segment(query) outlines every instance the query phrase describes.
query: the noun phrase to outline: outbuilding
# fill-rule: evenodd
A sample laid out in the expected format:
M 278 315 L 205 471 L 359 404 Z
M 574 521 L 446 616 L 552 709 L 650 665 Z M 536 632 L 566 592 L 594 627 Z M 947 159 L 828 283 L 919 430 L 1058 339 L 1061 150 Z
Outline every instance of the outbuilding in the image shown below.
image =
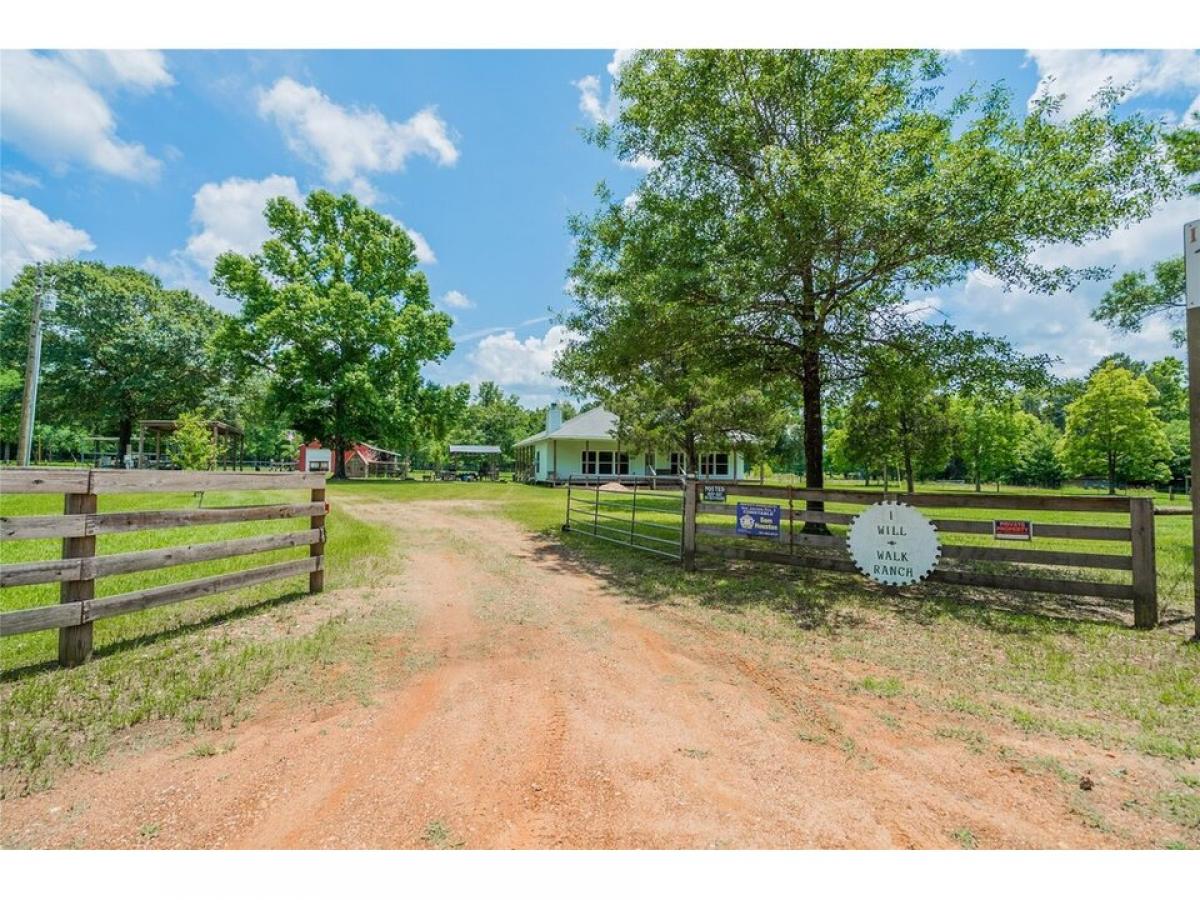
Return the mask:
M 686 454 L 680 450 L 667 449 L 639 452 L 622 445 L 617 436 L 618 418 L 603 407 L 596 407 L 563 422 L 561 406 L 552 402 L 547 412 L 545 429 L 515 444 L 517 480 L 560 485 L 568 480 L 640 481 L 662 476 L 688 474 L 707 480 L 735 481 L 745 477 L 747 470 L 744 452 L 732 447 L 707 447 L 700 453 L 696 472 L 687 472 Z

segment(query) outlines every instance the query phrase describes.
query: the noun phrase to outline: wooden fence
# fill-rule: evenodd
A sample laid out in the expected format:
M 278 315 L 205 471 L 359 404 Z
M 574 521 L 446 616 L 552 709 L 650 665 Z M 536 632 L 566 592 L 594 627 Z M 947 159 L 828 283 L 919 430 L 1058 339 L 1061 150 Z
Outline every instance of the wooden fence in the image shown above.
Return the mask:
M 91 657 L 93 621 L 278 579 L 308 574 L 310 594 L 324 590 L 325 503 L 325 473 L 251 473 L 132 470 L 6 468 L 0 471 L 0 492 L 7 494 L 62 494 L 65 498 L 63 515 L 0 517 L 0 545 L 14 540 L 62 538 L 61 559 L 0 565 L 0 587 L 61 582 L 59 604 L 0 613 L 0 636 L 59 628 L 59 662 L 66 666 L 78 665 Z M 96 556 L 97 535 L 177 527 L 293 518 L 308 517 L 308 529 L 190 545 Z M 308 545 L 308 557 L 95 599 L 96 578 L 258 553 Z M 289 490 L 310 489 L 310 501 L 246 506 L 110 512 L 97 512 L 98 495 L 171 492 Z
M 950 517 L 943 510 L 1056 511 L 1119 514 L 1128 520 L 1114 524 L 1033 522 L 1030 546 L 1020 548 L 1009 541 L 983 546 L 941 542 L 941 560 L 926 580 L 968 586 L 1126 600 L 1132 601 L 1135 627 L 1153 628 L 1158 622 L 1153 500 L 1145 498 L 963 493 L 885 493 L 860 490 L 810 489 L 750 484 L 728 485 L 729 503 L 702 502 L 702 482 L 690 483 L 684 509 L 684 566 L 693 569 L 698 552 L 725 558 L 762 561 L 856 573 L 843 535 L 805 533 L 803 524 L 813 522 L 842 526 L 852 523 L 855 513 L 826 511 L 826 504 L 867 505 L 889 500 L 936 512 L 930 519 L 940 534 L 993 535 L 993 521 Z M 698 523 L 699 515 L 735 516 L 734 497 L 778 499 L 781 507 L 780 549 L 764 547 L 764 539 L 740 537 L 733 526 Z M 1122 543 L 1128 546 L 1128 552 L 1112 553 L 1036 548 L 1041 538 Z M 1062 576 L 1077 570 L 1115 570 L 1129 572 L 1129 581 L 1104 581 Z M 706 541 L 697 547 L 697 537 L 735 540 Z

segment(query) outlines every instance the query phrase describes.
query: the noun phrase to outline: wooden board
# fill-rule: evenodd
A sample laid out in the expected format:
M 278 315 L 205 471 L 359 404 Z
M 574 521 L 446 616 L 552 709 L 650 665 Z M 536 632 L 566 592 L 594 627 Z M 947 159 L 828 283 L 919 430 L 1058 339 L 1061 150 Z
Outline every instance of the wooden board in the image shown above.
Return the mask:
M 256 536 L 245 538 L 94 557 L 83 566 L 84 577 L 102 577 L 170 567 L 198 562 L 246 555 L 315 544 L 324 540 L 324 529 L 318 528 L 300 531 Z
M 45 583 L 79 580 L 82 576 L 83 559 L 62 559 L 0 565 L 0 588 Z
M 324 503 L 301 502 L 297 503 L 173 510 L 153 510 L 76 515 L 0 517 L 0 540 L 31 539 L 58 537 L 73 537 L 154 529 L 246 521 L 256 521 L 320 515 L 324 513 Z
M 1047 495 L 1029 495 L 974 493 L 886 493 L 846 489 L 813 490 L 778 486 L 730 484 L 728 488 L 729 496 L 769 497 L 783 500 L 812 501 L 869 505 L 886 500 L 902 502 L 919 507 L 1019 510 L 1085 511 L 1094 512 L 1129 513 L 1130 498 Z
M 946 559 L 967 560 L 978 560 L 1035 564 L 1049 566 L 1113 569 L 1130 571 L 1133 567 L 1132 557 L 1127 555 L 1106 554 L 1005 547 L 988 547 L 941 544 L 941 556 Z
M 1109 583 L 955 571 L 936 569 L 927 576 L 927 581 L 969 586 L 976 586 L 1010 591 L 1017 590 L 1079 596 L 1087 596 L 1117 599 L 1133 599 L 1132 585 Z M 813 568 L 860 574 L 852 561 L 844 559 L 789 554 L 777 551 L 768 551 L 737 547 L 704 547 L 703 553 L 724 558 L 776 563 L 803 568 Z
M 781 530 L 779 537 L 769 538 L 751 538 L 737 533 L 735 528 L 718 525 L 696 525 L 696 535 L 746 540 L 766 541 L 776 543 L 788 543 L 792 541 L 797 544 L 807 544 L 811 546 L 831 547 L 838 549 L 844 549 L 846 545 L 846 540 L 843 536 L 810 534 L 797 531 L 790 537 L 787 530 Z M 704 553 L 708 550 L 706 546 Z
M 98 469 L 91 472 L 91 492 L 99 494 L 182 492 L 200 491 L 279 490 L 324 488 L 327 473 L 315 472 L 258 473 L 209 471 L 182 471 Z
M 1033 522 L 1033 535 L 1035 540 L 1042 538 L 1057 538 L 1087 540 L 1130 541 L 1130 528 L 1120 527 L 1045 523 Z M 930 520 L 940 532 L 993 535 L 993 524 L 991 520 L 982 521 L 934 518 Z
M 197 579 L 180 583 L 144 589 L 85 602 L 82 617 L 83 622 L 87 622 L 245 587 L 273 580 L 306 574 L 323 567 L 323 557 L 305 557 L 305 558 L 278 563 L 237 572 Z
M 0 469 L 0 493 L 12 494 L 23 493 L 45 493 L 60 494 L 89 492 L 89 478 L 91 470 L 85 469 L 53 468 L 31 468 L 5 467 Z
M 0 636 L 7 636 L 37 631 L 62 628 L 81 625 L 83 602 L 71 602 L 0 613 Z
M 1133 587 L 1127 584 L 1082 581 L 957 571 L 937 569 L 928 576 L 928 581 L 960 585 L 985 587 L 1006 591 L 1016 590 L 1078 596 L 1087 596 L 1117 599 L 1133 599 Z

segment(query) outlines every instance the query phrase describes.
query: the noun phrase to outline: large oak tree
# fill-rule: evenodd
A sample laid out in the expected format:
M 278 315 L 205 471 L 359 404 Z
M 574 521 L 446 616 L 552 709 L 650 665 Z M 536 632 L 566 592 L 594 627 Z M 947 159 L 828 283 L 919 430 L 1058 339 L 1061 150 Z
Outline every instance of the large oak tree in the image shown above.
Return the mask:
M 221 378 L 209 352 L 209 341 L 225 316 L 189 291 L 165 289 L 157 277 L 137 269 L 91 261 L 65 261 L 25 267 L 0 299 L 0 353 L 3 367 L 23 373 L 32 298 L 38 290 L 54 301 L 43 313 L 43 350 L 38 406 L 38 421 L 84 424 L 96 431 L 114 429 L 119 440 L 119 457 L 127 452 L 136 421 L 142 418 L 169 418 L 203 404 Z
M 281 196 L 268 201 L 265 214 L 272 236 L 254 256 L 226 253 L 217 259 L 213 281 L 220 293 L 241 301 L 241 313 L 224 328 L 219 341 L 240 367 L 265 369 L 271 376 L 270 397 L 304 436 L 317 436 L 336 450 L 336 477 L 345 477 L 344 452 L 355 440 L 389 440 L 404 445 L 420 421 L 430 387 L 420 374 L 422 364 L 443 359 L 454 348 L 449 336 L 450 316 L 434 310 L 424 274 L 418 270 L 414 244 L 402 227 L 348 195 L 336 196 L 320 189 L 310 194 L 300 206 Z
M 945 98 L 941 92 L 942 63 L 936 53 L 915 51 L 641 51 L 622 68 L 615 84 L 618 112 L 615 123 L 598 127 L 590 137 L 623 159 L 655 162 L 632 198 L 602 197 L 598 213 L 572 221 L 578 252 L 571 271 L 578 308 L 570 323 L 585 336 L 621 318 L 608 310 L 635 303 L 656 313 L 639 338 L 649 351 L 713 360 L 764 385 L 782 379 L 799 385 L 803 403 L 807 486 L 822 488 L 823 392 L 830 380 L 858 378 L 864 350 L 902 328 L 912 294 L 956 282 L 978 268 L 1008 285 L 1050 292 L 1105 273 L 1043 264 L 1035 252 L 1060 242 L 1080 244 L 1148 215 L 1158 201 L 1177 190 L 1177 172 L 1162 160 L 1160 127 L 1142 117 L 1118 115 L 1119 90 L 1103 91 L 1086 111 L 1068 120 L 1054 97 L 1041 97 L 1026 111 L 1001 84 Z

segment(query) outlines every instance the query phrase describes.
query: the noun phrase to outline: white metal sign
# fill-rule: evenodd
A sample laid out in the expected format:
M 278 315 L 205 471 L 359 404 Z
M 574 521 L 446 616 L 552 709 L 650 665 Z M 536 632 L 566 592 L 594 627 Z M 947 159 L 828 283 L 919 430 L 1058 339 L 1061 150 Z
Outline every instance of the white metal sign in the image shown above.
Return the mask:
M 884 501 L 868 507 L 852 521 L 848 536 L 849 553 L 862 574 L 880 583 L 898 586 L 912 584 L 926 577 L 939 562 L 940 546 L 936 529 L 917 509 L 902 503 Z
M 1187 308 L 1200 308 L 1200 220 L 1194 220 L 1184 225 L 1184 244 Z

